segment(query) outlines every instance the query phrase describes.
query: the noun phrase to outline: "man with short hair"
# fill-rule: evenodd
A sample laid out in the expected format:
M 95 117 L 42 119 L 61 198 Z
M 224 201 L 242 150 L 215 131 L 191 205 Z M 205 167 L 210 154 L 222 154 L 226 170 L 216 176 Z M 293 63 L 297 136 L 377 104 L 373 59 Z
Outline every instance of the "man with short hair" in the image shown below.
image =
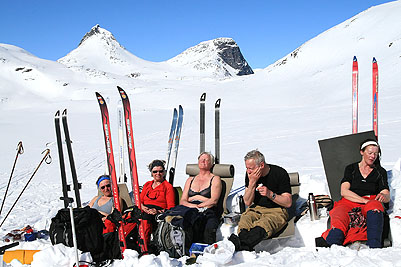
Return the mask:
M 254 246 L 264 239 L 271 237 L 283 228 L 287 224 L 288 216 L 287 208 L 291 207 L 292 203 L 290 180 L 289 176 L 286 170 L 281 167 L 271 164 L 266 164 L 264 155 L 257 150 L 252 150 L 244 157 L 246 169 L 244 201 L 248 208 L 241 216 L 238 227 L 238 237 L 232 235 L 230 239 L 236 246 L 236 250 L 253 250 Z

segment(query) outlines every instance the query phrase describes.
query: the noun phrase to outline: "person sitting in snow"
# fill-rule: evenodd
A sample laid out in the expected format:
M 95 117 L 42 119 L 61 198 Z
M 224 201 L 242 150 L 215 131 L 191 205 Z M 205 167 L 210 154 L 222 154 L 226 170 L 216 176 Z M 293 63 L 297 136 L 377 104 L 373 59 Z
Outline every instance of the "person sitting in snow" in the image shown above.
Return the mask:
M 289 216 L 286 208 L 291 207 L 292 203 L 290 180 L 289 176 L 286 170 L 281 167 L 271 164 L 266 164 L 264 155 L 257 150 L 252 150 L 244 157 L 246 168 L 244 201 L 248 208 L 241 216 L 238 226 L 238 236 L 232 234 L 229 239 L 235 244 L 236 250 L 253 250 L 254 246 L 264 239 L 271 237 L 283 228 L 287 223 Z
M 147 166 L 150 172 L 153 179 L 145 183 L 142 190 L 140 195 L 142 215 L 142 222 L 144 226 L 145 238 L 145 242 L 149 245 L 151 233 L 157 229 L 157 223 L 155 217 L 159 214 L 163 212 L 167 209 L 173 208 L 175 205 L 175 194 L 173 186 L 169 182 L 165 180 L 165 162 L 160 160 L 154 160 Z
M 216 242 L 216 232 L 220 222 L 220 218 L 217 213 L 217 206 L 222 190 L 222 185 L 221 178 L 211 172 L 214 162 L 214 156 L 208 152 L 202 152 L 198 157 L 199 174 L 194 177 L 189 177 L 186 182 L 184 187 L 182 196 L 180 201 L 180 205 L 199 211 L 193 214 L 191 220 L 197 221 L 192 225 L 193 234 L 193 238 L 192 242 L 197 242 L 209 244 Z
M 363 241 L 367 240 L 367 245 L 371 248 L 382 248 L 383 214 L 384 210 L 383 203 L 388 203 L 390 200 L 390 195 L 386 170 L 380 166 L 379 158 L 380 154 L 380 147 L 376 140 L 368 139 L 360 144 L 360 153 L 362 157 L 361 161 L 349 165 L 345 168 L 344 175 L 341 181 L 341 194 L 342 198 L 336 203 L 330 212 L 331 224 L 330 228 L 321 235 L 326 240 L 326 244 L 317 244 L 318 246 L 345 245 L 357 241 Z
M 102 195 L 98 196 L 96 196 L 92 199 L 88 205 L 92 208 L 96 209 L 102 216 L 103 214 L 102 220 L 105 221 L 106 217 L 110 214 L 111 214 L 114 208 L 114 204 L 112 195 L 111 184 L 110 176 L 108 175 L 102 175 L 97 179 L 96 184 Z M 121 198 L 120 199 L 120 203 L 122 204 L 123 202 Z

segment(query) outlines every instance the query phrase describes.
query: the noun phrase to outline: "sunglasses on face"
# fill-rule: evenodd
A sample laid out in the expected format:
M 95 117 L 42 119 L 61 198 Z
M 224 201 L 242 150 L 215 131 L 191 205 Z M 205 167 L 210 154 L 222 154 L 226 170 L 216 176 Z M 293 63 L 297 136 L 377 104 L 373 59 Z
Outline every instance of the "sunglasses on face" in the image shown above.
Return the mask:
M 105 189 L 106 187 L 109 188 L 112 186 L 110 184 L 106 184 L 106 185 L 100 187 L 101 190 Z
M 164 173 L 164 170 L 155 170 L 151 172 L 155 174 L 158 173 Z

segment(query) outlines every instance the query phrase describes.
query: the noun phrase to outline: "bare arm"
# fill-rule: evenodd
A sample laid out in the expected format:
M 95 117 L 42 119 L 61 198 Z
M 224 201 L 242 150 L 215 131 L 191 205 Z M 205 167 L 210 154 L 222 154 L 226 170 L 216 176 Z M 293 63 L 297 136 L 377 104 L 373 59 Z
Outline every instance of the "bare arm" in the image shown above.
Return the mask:
M 348 182 L 343 182 L 341 185 L 341 196 L 344 197 L 344 198 L 357 203 L 361 203 L 366 204 L 369 200 L 362 197 L 350 190 L 351 184 Z
M 249 182 L 248 187 L 245 188 L 245 192 L 243 197 L 245 205 L 248 206 L 250 206 L 253 202 L 255 197 L 255 193 L 257 185 L 257 182 L 261 176 L 262 169 L 259 167 L 249 174 L 248 175 Z
M 390 193 L 388 189 L 383 189 L 376 197 L 375 199 L 383 203 L 388 203 L 390 200 Z

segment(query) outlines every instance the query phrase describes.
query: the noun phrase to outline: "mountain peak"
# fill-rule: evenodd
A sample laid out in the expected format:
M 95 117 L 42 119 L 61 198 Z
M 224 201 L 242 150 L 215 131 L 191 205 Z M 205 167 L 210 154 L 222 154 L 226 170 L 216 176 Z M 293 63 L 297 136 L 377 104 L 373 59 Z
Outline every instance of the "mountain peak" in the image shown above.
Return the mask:
M 239 75 L 237 76 L 252 74 L 254 73 L 243 56 L 236 42 L 231 38 L 222 37 L 211 40 L 202 42 L 195 46 L 189 48 L 177 56 L 169 60 L 169 62 L 179 65 L 191 66 L 198 70 L 213 70 L 215 75 L 234 76 Z
M 81 40 L 79 44 L 80 47 L 84 42 L 90 38 L 95 37 L 95 36 L 106 41 L 106 42 L 110 40 L 118 43 L 116 39 L 111 32 L 108 31 L 102 28 L 101 28 L 99 24 L 94 25 L 89 32 L 87 32 Z M 123 47 L 120 45 L 119 43 L 120 47 Z

